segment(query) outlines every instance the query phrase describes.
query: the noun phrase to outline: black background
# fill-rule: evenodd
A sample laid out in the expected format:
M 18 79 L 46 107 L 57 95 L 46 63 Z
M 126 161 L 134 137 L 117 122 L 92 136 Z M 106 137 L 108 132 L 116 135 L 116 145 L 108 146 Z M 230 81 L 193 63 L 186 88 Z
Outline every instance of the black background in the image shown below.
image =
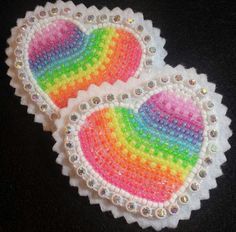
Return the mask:
M 102 213 L 98 205 L 90 205 L 86 197 L 80 197 L 77 193 L 77 189 L 69 186 L 68 178 L 61 175 L 61 167 L 55 163 L 56 155 L 51 149 L 54 143 L 50 133 L 43 132 L 41 125 L 33 122 L 33 116 L 26 113 L 26 107 L 20 105 L 20 99 L 14 95 L 14 91 L 9 85 L 9 79 L 6 74 L 7 67 L 4 63 L 5 55 L 6 40 L 10 35 L 10 28 L 14 26 L 17 18 L 24 17 L 26 10 L 33 10 L 36 5 L 45 4 L 47 1 L 17 0 L 11 1 L 1 0 L 0 9 L 1 66 L 0 89 L 0 134 L 1 138 L 0 149 L 0 231 L 31 231 L 58 231 L 103 232 L 108 231 L 121 232 L 132 231 L 137 232 L 142 230 L 136 223 L 128 225 L 123 218 L 114 219 L 111 213 Z M 235 106 L 236 88 L 236 74 L 235 70 L 236 48 L 236 9 L 234 1 L 194 1 L 190 0 L 182 1 L 160 1 L 110 0 L 88 1 L 82 2 L 87 6 L 95 5 L 99 8 L 106 6 L 110 8 L 118 6 L 123 9 L 130 7 L 135 11 L 140 11 L 144 13 L 146 19 L 151 19 L 156 27 L 161 28 L 161 35 L 167 40 L 165 48 L 168 52 L 166 63 L 174 66 L 182 64 L 188 67 L 194 67 L 201 73 L 207 73 L 210 81 L 217 83 L 217 91 L 224 95 L 223 103 L 229 108 L 227 115 L 235 122 L 236 112 Z M 181 221 L 175 231 L 192 232 L 212 231 L 216 232 L 225 231 L 236 231 L 236 148 L 235 137 L 231 137 L 230 141 L 232 148 L 226 153 L 228 161 L 222 168 L 224 175 L 217 179 L 218 187 L 210 192 L 211 199 L 202 202 L 201 210 L 192 212 L 191 220 Z M 231 128 L 235 131 L 235 123 L 231 123 Z M 163 232 L 174 231 L 165 228 Z M 142 231 L 155 231 L 149 228 Z

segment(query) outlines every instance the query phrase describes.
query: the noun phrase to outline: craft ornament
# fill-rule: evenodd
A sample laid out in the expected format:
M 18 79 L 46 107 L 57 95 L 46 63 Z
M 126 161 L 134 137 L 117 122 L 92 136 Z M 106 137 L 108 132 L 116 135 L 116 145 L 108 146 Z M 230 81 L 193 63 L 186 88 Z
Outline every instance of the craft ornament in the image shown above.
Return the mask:
M 151 226 L 157 230 L 167 227 L 176 227 L 180 219 L 189 219 L 191 210 L 200 209 L 200 200 L 209 198 L 209 190 L 216 187 L 216 178 L 222 174 L 220 166 L 225 160 L 224 152 L 231 147 L 227 141 L 231 134 L 229 127 L 230 119 L 225 116 L 227 108 L 221 104 L 222 96 L 215 92 L 215 85 L 207 81 L 206 75 L 196 73 L 195 69 L 184 69 L 181 65 L 174 68 L 166 65 L 161 71 L 150 74 L 149 79 L 129 80 L 126 84 L 119 81 L 112 85 L 105 83 L 99 87 L 93 86 L 89 87 L 88 91 L 81 91 L 76 99 L 71 99 L 67 108 L 61 110 L 61 118 L 56 121 L 57 129 L 53 135 L 56 141 L 54 149 L 58 154 L 57 162 L 63 166 L 63 174 L 70 176 L 70 184 L 79 188 L 80 195 L 85 195 L 89 197 L 91 203 L 98 203 L 103 211 L 111 210 L 115 217 L 124 216 L 128 223 L 136 222 L 143 228 Z
M 92 84 L 99 86 L 104 82 L 113 84 L 118 80 L 125 82 L 131 78 L 139 78 L 140 74 L 147 74 L 152 69 L 160 69 L 164 64 L 164 59 L 166 52 L 163 48 L 165 40 L 160 37 L 160 30 L 152 27 L 152 22 L 148 20 L 144 20 L 142 13 L 135 13 L 130 9 L 122 10 L 118 8 L 111 10 L 104 8 L 99 10 L 94 6 L 87 8 L 82 4 L 76 6 L 71 2 L 67 2 L 57 1 L 55 4 L 47 3 L 45 7 L 36 7 L 35 11 L 31 12 L 27 12 L 25 18 L 17 20 L 17 27 L 12 29 L 12 37 L 8 40 L 9 46 L 6 52 L 8 56 L 7 63 L 9 67 L 8 75 L 12 78 L 11 84 L 16 90 L 16 95 L 23 97 L 21 104 L 28 105 L 28 112 L 35 114 L 35 121 L 43 123 L 45 129 L 52 130 L 53 126 L 52 120 L 59 117 L 59 110 L 67 106 L 68 100 L 77 96 L 78 91 L 85 90 Z

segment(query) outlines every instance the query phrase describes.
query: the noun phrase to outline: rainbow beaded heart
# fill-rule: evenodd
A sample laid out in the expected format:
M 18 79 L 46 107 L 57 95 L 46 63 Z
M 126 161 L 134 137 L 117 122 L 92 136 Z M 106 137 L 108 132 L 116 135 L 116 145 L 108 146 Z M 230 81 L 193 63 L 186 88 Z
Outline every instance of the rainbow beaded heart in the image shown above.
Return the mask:
M 126 29 L 112 26 L 101 27 L 91 30 L 91 32 L 86 34 L 74 23 L 68 20 L 62 19 L 57 19 L 35 34 L 29 43 L 28 52 L 29 66 L 34 79 L 38 85 L 50 98 L 57 107 L 61 108 L 66 107 L 68 99 L 76 97 L 78 90 L 83 90 L 87 89 L 89 85 L 94 84 L 99 86 L 104 82 L 108 82 L 112 84 L 117 80 L 121 80 L 125 82 L 131 77 L 136 76 L 137 71 L 140 66 L 143 53 L 141 44 L 135 36 Z
M 57 129 L 53 135 L 56 141 L 54 148 L 58 153 L 57 162 L 63 166 L 63 174 L 70 176 L 70 184 L 79 187 L 79 194 L 88 196 L 91 203 L 99 203 L 103 211 L 110 209 L 115 217 L 124 216 L 128 222 L 138 222 L 140 226 L 144 228 L 151 226 L 158 230 L 164 227 L 176 227 L 180 219 L 186 219 L 190 217 L 191 210 L 198 209 L 200 205 L 200 200 L 209 198 L 209 189 L 216 187 L 215 178 L 221 174 L 220 166 L 225 160 L 224 153 L 229 147 L 227 140 L 231 134 L 229 127 L 230 121 L 225 115 L 226 109 L 221 103 L 221 97 L 214 92 L 216 86 L 208 82 L 205 75 L 198 75 L 193 69 L 187 70 L 180 66 L 173 68 L 166 66 L 161 71 L 150 75 L 148 80 L 141 79 L 137 80 L 130 79 L 127 83 L 103 84 L 100 88 L 92 86 L 85 92 L 79 94 L 76 99 L 71 100 L 67 108 L 61 110 L 62 117 L 55 122 Z
M 67 106 L 69 99 L 77 97 L 78 91 L 85 90 L 92 84 L 99 86 L 105 82 L 113 84 L 118 80 L 125 82 L 131 78 L 139 78 L 141 74 L 143 77 L 153 68 L 159 68 L 163 66 L 166 53 L 163 48 L 165 41 L 160 38 L 160 30 L 153 28 L 151 21 L 144 20 L 142 14 L 138 13 L 134 13 L 130 8 L 123 11 L 118 8 L 111 10 L 104 8 L 100 11 L 95 7 L 86 8 L 83 4 L 76 6 L 71 2 L 64 3 L 59 1 L 54 4 L 48 4 L 44 7 L 37 7 L 34 12 L 27 12 L 26 17 L 17 21 L 18 26 L 12 30 L 12 36 L 8 41 L 10 46 L 7 50 L 9 70 L 8 75 L 12 77 L 11 85 L 16 88 L 16 94 L 23 98 L 22 103 L 29 106 L 29 112 L 36 114 L 35 120 L 42 122 L 46 128 L 52 118 L 52 121 L 59 116 L 59 110 Z M 39 112 L 35 106 L 39 106 Z M 49 116 L 48 120 L 45 115 Z
M 200 111 L 190 100 L 186 102 L 171 92 L 163 91 L 153 95 L 141 105 L 137 112 L 127 107 L 109 106 L 102 109 L 98 109 L 89 115 L 81 126 L 78 135 L 82 151 L 87 161 L 102 178 L 111 184 L 135 196 L 155 202 L 162 203 L 171 199 L 172 194 L 179 190 L 195 165 L 199 158 L 199 153 L 202 145 L 204 128 L 203 121 Z

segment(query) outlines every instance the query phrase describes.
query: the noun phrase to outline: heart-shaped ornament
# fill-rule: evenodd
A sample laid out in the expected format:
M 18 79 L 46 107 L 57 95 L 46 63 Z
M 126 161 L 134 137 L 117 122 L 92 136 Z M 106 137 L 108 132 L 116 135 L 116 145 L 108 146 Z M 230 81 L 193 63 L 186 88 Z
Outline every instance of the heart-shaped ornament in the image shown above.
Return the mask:
M 163 47 L 165 41 L 160 38 L 160 31 L 152 26 L 151 21 L 144 20 L 142 13 L 134 13 L 130 8 L 123 11 L 118 8 L 111 10 L 104 8 L 100 11 L 95 7 L 86 8 L 83 4 L 76 6 L 71 2 L 66 3 L 59 1 L 53 5 L 49 3 L 44 7 L 37 7 L 34 12 L 27 12 L 26 17 L 17 21 L 17 27 L 12 30 L 12 36 L 8 41 L 10 46 L 7 50 L 8 59 L 7 62 L 10 68 L 8 73 L 12 78 L 11 85 L 17 89 L 15 93 L 23 98 L 22 103 L 29 106 L 29 111 L 37 115 L 36 121 L 43 122 L 46 127 L 50 120 L 59 116 L 59 109 L 66 107 L 69 99 L 77 96 L 78 91 L 85 90 L 92 84 L 99 86 L 104 82 L 113 84 L 118 80 L 125 82 L 131 78 L 139 78 L 140 74 L 144 74 L 150 71 L 150 69 L 157 69 L 163 66 L 166 53 Z M 45 115 L 49 116 L 48 120 Z M 35 106 L 39 106 L 38 110 Z
M 197 75 L 194 69 L 186 70 L 181 66 L 174 68 L 167 66 L 162 71 L 151 74 L 149 80 L 129 80 L 126 84 L 119 82 L 112 86 L 106 83 L 99 88 L 95 86 L 90 87 L 87 92 L 81 92 L 76 99 L 70 100 L 68 108 L 61 110 L 62 118 L 56 121 L 57 130 L 53 135 L 56 141 L 54 149 L 59 155 L 57 160 L 63 167 L 63 174 L 69 175 L 71 185 L 78 186 L 80 194 L 89 196 L 91 203 L 99 203 L 102 210 L 111 210 L 115 217 L 124 216 L 129 223 L 137 221 L 142 228 L 151 226 L 158 230 L 164 227 L 176 227 L 179 220 L 189 218 L 191 211 L 200 207 L 200 200 L 209 198 L 209 189 L 216 187 L 215 178 L 221 175 L 220 165 L 225 161 L 224 152 L 230 147 L 227 141 L 231 134 L 229 127 L 230 121 L 225 115 L 227 109 L 221 103 L 221 95 L 214 93 L 215 85 L 208 82 L 205 75 Z

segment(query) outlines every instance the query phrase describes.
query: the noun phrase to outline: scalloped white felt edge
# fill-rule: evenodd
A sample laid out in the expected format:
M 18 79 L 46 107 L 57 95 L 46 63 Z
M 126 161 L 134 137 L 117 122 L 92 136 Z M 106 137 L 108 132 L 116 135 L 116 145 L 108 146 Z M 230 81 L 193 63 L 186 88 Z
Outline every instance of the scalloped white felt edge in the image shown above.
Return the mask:
M 112 15 L 113 14 L 119 14 L 123 16 L 128 16 L 132 15 L 137 22 L 144 24 L 146 29 L 150 34 L 154 36 L 155 45 L 157 49 L 158 53 L 158 58 L 155 59 L 153 69 L 163 67 L 164 63 L 165 65 L 164 58 L 166 57 L 167 53 L 164 48 L 165 41 L 166 40 L 160 37 L 160 29 L 152 27 L 152 21 L 148 20 L 144 20 L 143 14 L 138 12 L 134 13 L 132 9 L 128 8 L 123 10 L 117 7 L 111 10 L 106 7 L 104 7 L 100 10 L 93 6 L 86 8 L 84 4 L 75 5 L 72 1 L 64 2 L 60 0 L 54 3 L 47 2 L 45 6 L 37 6 L 34 11 L 30 11 L 26 12 L 25 19 L 17 19 L 17 27 L 11 28 L 11 37 L 7 41 L 9 46 L 6 50 L 7 57 L 6 63 L 9 67 L 7 75 L 11 77 L 10 85 L 15 89 L 15 95 L 21 97 L 21 104 L 28 106 L 27 112 L 35 115 L 34 121 L 43 124 L 43 129 L 47 131 L 54 131 L 55 127 L 54 122 L 44 113 L 40 111 L 36 103 L 32 102 L 30 95 L 23 88 L 21 81 L 17 78 L 16 73 L 17 75 L 16 69 L 14 66 L 14 48 L 16 47 L 15 38 L 17 34 L 17 28 L 24 23 L 26 18 L 39 11 L 43 9 L 48 10 L 55 6 L 59 8 L 67 7 L 74 8 L 82 10 L 86 10 L 88 13 L 96 15 L 104 13 Z
M 214 92 L 215 90 L 215 84 L 208 82 L 206 74 L 198 74 L 194 68 L 186 69 L 180 65 L 174 68 L 167 65 L 161 70 L 156 72 L 155 75 L 151 75 L 143 79 L 135 80 L 130 79 L 126 84 L 119 82 L 112 86 L 106 83 L 104 83 L 99 87 L 93 85 L 89 87 L 88 91 L 80 91 L 77 98 L 69 100 L 68 108 L 61 110 L 61 119 L 56 120 L 55 124 L 58 129 L 52 134 L 56 141 L 53 150 L 59 154 L 56 160 L 58 164 L 62 165 L 62 174 L 70 177 L 70 186 L 78 187 L 78 191 L 81 196 L 88 196 L 89 200 L 91 204 L 99 204 L 102 211 L 111 211 L 115 218 L 124 217 L 128 223 L 136 222 L 143 228 L 152 227 L 156 230 L 160 230 L 165 227 L 174 228 L 178 225 L 179 220 L 190 219 L 191 211 L 199 209 L 201 204 L 200 201 L 209 198 L 209 190 L 217 187 L 216 178 L 222 175 L 221 166 L 226 160 L 224 153 L 230 148 L 230 144 L 228 143 L 228 139 L 232 134 L 232 133 L 229 127 L 231 120 L 226 115 L 227 107 L 221 104 L 222 96 Z M 95 191 L 88 189 L 85 182 L 80 178 L 76 174 L 63 151 L 64 151 L 63 138 L 61 129 L 64 128 L 65 121 L 67 116 L 73 110 L 75 106 L 82 102 L 87 101 L 92 97 L 97 96 L 103 96 L 107 93 L 123 93 L 139 86 L 156 76 L 165 75 L 175 75 L 179 74 L 194 79 L 204 87 L 208 89 L 208 93 L 212 101 L 215 105 L 215 112 L 217 116 L 220 127 L 218 130 L 220 132 L 216 142 L 220 150 L 217 153 L 214 157 L 214 161 L 208 168 L 208 175 L 201 183 L 200 191 L 192 194 L 189 204 L 185 205 L 181 205 L 179 213 L 175 215 L 172 215 L 160 220 L 151 218 L 145 218 L 138 214 L 133 214 L 128 212 L 123 208 L 115 206 L 109 201 L 98 196 L 98 195 Z

